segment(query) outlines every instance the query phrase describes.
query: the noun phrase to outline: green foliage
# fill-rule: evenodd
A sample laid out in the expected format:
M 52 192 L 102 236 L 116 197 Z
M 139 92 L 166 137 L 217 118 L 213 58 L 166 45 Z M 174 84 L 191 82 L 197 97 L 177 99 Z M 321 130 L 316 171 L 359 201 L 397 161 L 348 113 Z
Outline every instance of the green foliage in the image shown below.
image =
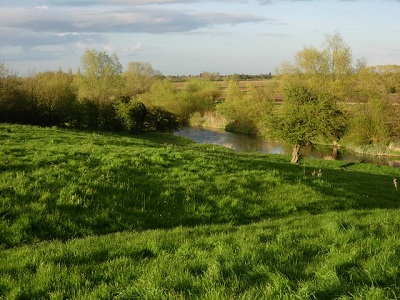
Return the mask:
M 23 124 L 27 124 L 32 123 L 32 117 L 35 113 L 35 106 L 33 102 L 30 98 L 25 97 L 22 86 L 22 81 L 18 78 L 17 73 L 13 71 L 3 63 L 0 63 L 0 122 L 19 123 Z
M 137 95 L 142 94 L 149 91 L 151 86 L 154 81 L 156 76 L 161 75 L 159 71 L 153 69 L 151 65 L 148 63 L 134 62 L 130 62 L 126 71 L 123 75 L 125 83 L 125 93 L 130 97 L 137 97 Z
M 232 120 L 235 120 L 240 114 L 241 109 L 243 109 L 243 107 L 241 107 L 243 97 L 243 93 L 240 89 L 238 81 L 232 80 L 231 79 L 228 83 L 225 93 L 225 98 L 223 102 L 219 106 L 218 104 L 217 111 L 219 112 L 228 118 Z
M 79 100 L 79 106 L 78 119 L 74 127 L 86 129 L 116 130 L 122 129 L 122 121 L 124 120 L 119 119 L 114 103 L 103 103 L 102 105 L 92 100 L 87 98 Z
M 78 98 L 82 107 L 79 127 L 105 129 L 117 129 L 121 127 L 121 123 L 118 119 L 114 106 L 117 104 L 122 92 L 123 83 L 121 78 L 122 68 L 118 58 L 115 54 L 110 56 L 105 52 L 98 52 L 94 50 L 87 50 L 82 57 L 81 61 L 83 69 L 83 73 L 78 73 L 74 79 L 75 84 L 78 89 Z
M 46 126 L 57 126 L 72 125 L 76 124 L 78 116 L 77 90 L 72 84 L 73 79 L 72 74 L 63 73 L 61 70 L 57 72 L 48 72 L 33 74 L 29 77 L 24 79 L 23 84 L 24 96 L 34 104 L 37 112 L 32 123 Z
M 281 65 L 277 70 L 285 82 L 296 82 L 301 81 L 311 87 L 312 89 L 333 94 L 343 101 L 356 101 L 358 94 L 353 92 L 359 81 L 358 73 L 366 68 L 366 63 L 362 60 L 358 60 L 354 61 L 352 56 L 350 47 L 345 43 L 342 37 L 339 33 L 333 33 L 326 36 L 325 42 L 320 49 L 313 47 L 305 47 L 296 53 L 294 64 L 286 62 Z
M 166 80 L 156 80 L 152 85 L 149 92 L 142 94 L 138 96 L 137 100 L 144 103 L 146 107 L 157 106 L 163 107 L 169 111 L 173 112 L 177 112 L 177 106 L 178 104 L 176 100 L 176 95 L 178 94 L 178 90 L 172 81 Z
M 148 113 L 146 117 L 144 125 L 147 131 L 151 131 L 166 132 L 171 133 L 175 131 L 179 130 L 180 126 L 178 119 L 176 115 L 160 107 L 156 106 L 148 109 Z
M 116 106 L 118 116 L 122 121 L 124 125 L 125 129 L 133 133 L 139 133 L 143 131 L 144 125 L 145 120 L 148 113 L 147 109 L 143 103 L 131 100 L 129 103 L 122 102 Z
M 326 39 L 324 44 L 320 50 L 314 47 L 304 47 L 303 50 L 297 52 L 295 58 L 296 63 L 292 68 L 301 74 L 312 75 L 320 75 L 334 81 L 339 79 L 341 76 L 353 73 L 364 67 L 365 64 L 358 62 L 354 65 L 350 47 L 344 42 L 342 36 L 338 33 L 333 33 L 335 34 L 326 35 Z
M 249 85 L 246 92 L 242 92 L 237 81 L 230 81 L 227 88 L 225 100 L 217 106 L 217 111 L 229 120 L 230 120 L 230 124 L 227 125 L 226 129 L 233 131 L 255 134 L 259 134 L 261 131 L 265 131 L 266 124 L 265 120 L 271 115 L 274 105 L 273 100 L 271 100 L 270 92 L 265 88 Z
M 186 91 L 190 93 L 197 94 L 199 97 L 201 102 L 197 104 L 198 108 L 197 111 L 201 113 L 212 109 L 215 103 L 221 95 L 221 88 L 217 83 L 210 80 L 200 79 L 192 79 L 187 82 L 186 87 Z
M 157 80 L 151 87 L 149 93 L 141 94 L 137 99 L 149 107 L 161 107 L 177 116 L 181 122 L 188 123 L 190 116 L 198 111 L 201 115 L 214 107 L 216 99 L 220 94 L 220 90 L 214 82 L 202 79 L 196 79 L 188 82 L 185 90 L 178 90 L 176 86 L 173 82 L 166 80 Z
M 79 99 L 87 99 L 101 106 L 106 105 L 115 100 L 119 95 L 121 91 L 122 83 L 121 79 L 122 67 L 117 56 L 115 54 L 110 56 L 105 52 L 100 52 L 93 50 L 86 50 L 81 60 L 83 71 L 83 73 L 78 73 L 75 79 L 76 84 L 79 90 Z
M 318 93 L 303 85 L 293 85 L 287 87 L 285 91 L 285 98 L 280 115 L 273 117 L 271 124 L 274 134 L 279 138 L 291 144 L 302 146 L 311 145 L 322 139 L 331 141 L 332 142 L 337 140 L 343 135 L 345 127 L 345 120 L 342 112 L 338 109 L 336 97 L 328 93 Z
M 374 97 L 364 104 L 357 104 L 356 109 L 349 123 L 349 128 L 346 134 L 345 139 L 356 145 L 365 145 L 372 144 L 379 145 L 386 144 L 390 139 L 390 121 L 388 112 L 390 109 L 388 104 L 383 99 Z

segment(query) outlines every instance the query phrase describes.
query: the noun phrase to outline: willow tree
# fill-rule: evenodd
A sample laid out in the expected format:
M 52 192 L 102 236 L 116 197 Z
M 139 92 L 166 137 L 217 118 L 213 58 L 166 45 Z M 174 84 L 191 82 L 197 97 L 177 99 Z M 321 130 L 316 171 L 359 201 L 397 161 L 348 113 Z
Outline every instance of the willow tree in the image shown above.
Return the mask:
M 321 48 L 305 47 L 296 53 L 294 63 L 284 63 L 278 71 L 281 74 L 284 98 L 282 106 L 282 114 L 275 118 L 272 125 L 277 135 L 284 140 L 294 145 L 292 156 L 292 162 L 297 162 L 299 151 L 302 146 L 311 145 L 321 141 L 337 141 L 344 133 L 345 119 L 338 105 L 338 101 L 345 101 L 357 95 L 354 91 L 356 79 L 361 70 L 365 69 L 365 62 L 361 60 L 354 61 L 349 47 L 338 32 L 330 35 L 326 35 L 326 39 Z
M 285 99 L 283 103 L 279 114 L 274 117 L 271 126 L 275 135 L 279 138 L 293 145 L 292 157 L 291 162 L 298 163 L 300 148 L 309 145 L 313 145 L 322 140 L 327 140 L 336 141 L 343 135 L 345 127 L 344 117 L 342 111 L 338 108 L 337 99 L 334 95 L 328 92 L 318 92 L 305 85 L 298 84 L 294 84 L 285 88 Z

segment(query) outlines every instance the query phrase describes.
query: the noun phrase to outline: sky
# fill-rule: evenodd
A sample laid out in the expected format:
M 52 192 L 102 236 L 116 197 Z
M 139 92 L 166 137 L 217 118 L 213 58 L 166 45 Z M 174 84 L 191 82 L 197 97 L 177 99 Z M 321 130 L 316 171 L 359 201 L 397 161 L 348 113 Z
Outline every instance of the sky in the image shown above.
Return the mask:
M 219 0 L 215 1 L 197 0 L 0 0 L 0 61 L 19 73 L 64 70 L 77 70 L 85 50 L 105 51 L 110 54 L 116 54 L 124 68 L 131 62 L 147 62 L 164 75 L 196 75 L 202 72 L 218 72 L 223 75 L 237 74 L 274 74 L 276 68 L 285 61 L 292 61 L 297 51 L 310 46 L 321 48 L 327 36 L 338 32 L 352 51 L 354 60 L 363 58 L 370 65 L 400 64 L 400 0 Z

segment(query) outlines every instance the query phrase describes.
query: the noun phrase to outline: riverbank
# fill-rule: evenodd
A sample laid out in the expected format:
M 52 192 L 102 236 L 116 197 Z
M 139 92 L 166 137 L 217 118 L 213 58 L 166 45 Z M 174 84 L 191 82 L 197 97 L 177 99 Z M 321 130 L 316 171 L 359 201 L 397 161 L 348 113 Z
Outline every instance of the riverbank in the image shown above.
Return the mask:
M 198 143 L 213 144 L 225 147 L 240 152 L 255 152 L 273 154 L 281 154 L 290 155 L 292 150 L 292 145 L 279 141 L 264 139 L 253 135 L 249 135 L 231 132 L 228 132 L 222 129 L 202 126 L 204 127 L 185 127 L 174 134 L 176 135 L 188 138 Z M 318 145 L 314 147 L 303 147 L 300 154 L 307 159 L 343 160 L 349 162 L 364 162 L 373 163 L 377 165 L 382 165 L 399 166 L 400 161 L 400 157 L 393 154 L 383 155 L 374 155 L 372 151 L 359 152 L 353 151 L 351 147 L 347 148 L 339 145 Z
M 0 152 L 0 298 L 17 299 L 65 298 L 72 299 L 234 299 L 238 298 L 259 299 L 300 298 L 328 299 L 353 297 L 363 299 L 389 299 L 400 293 L 397 281 L 400 276 L 400 257 L 397 252 L 400 246 L 399 192 L 393 182 L 400 179 L 400 169 L 361 163 L 349 163 L 341 161 L 307 160 L 303 166 L 290 164 L 288 155 L 235 152 L 219 146 L 196 144 L 184 138 L 158 133 L 135 135 L 123 133 L 94 132 L 0 124 L 1 147 Z
M 285 145 L 283 141 L 278 141 L 268 138 L 268 133 L 252 132 L 245 129 L 249 126 L 239 124 L 233 125 L 229 125 L 229 121 L 216 111 L 212 112 L 207 112 L 203 115 L 198 113 L 193 115 L 190 121 L 190 127 L 203 128 L 207 130 L 218 131 L 224 131 L 243 136 L 244 135 L 255 137 L 277 144 Z M 316 146 L 329 148 L 338 147 L 344 151 L 366 156 L 386 157 L 389 159 L 398 157 L 400 161 L 400 141 L 396 142 L 393 141 L 388 144 L 383 144 L 355 145 L 351 140 L 347 138 L 336 144 L 321 143 Z M 330 156 L 327 152 L 325 156 Z M 259 127 L 263 129 L 263 126 Z M 308 149 L 306 152 L 310 152 Z

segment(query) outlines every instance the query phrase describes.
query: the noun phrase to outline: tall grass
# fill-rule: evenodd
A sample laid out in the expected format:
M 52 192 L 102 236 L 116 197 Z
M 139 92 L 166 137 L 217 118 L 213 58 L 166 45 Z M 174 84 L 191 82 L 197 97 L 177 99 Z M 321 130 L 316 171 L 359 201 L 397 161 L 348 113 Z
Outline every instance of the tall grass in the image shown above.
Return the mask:
M 400 176 L 400 169 L 333 161 L 308 160 L 301 166 L 289 164 L 288 156 L 238 153 L 216 146 L 194 144 L 187 140 L 169 135 L 147 134 L 138 136 L 0 124 L 0 299 L 296 299 L 395 299 L 400 293 L 398 285 L 399 271 L 400 194 L 393 185 L 393 179 Z M 323 176 L 312 176 L 320 168 Z

